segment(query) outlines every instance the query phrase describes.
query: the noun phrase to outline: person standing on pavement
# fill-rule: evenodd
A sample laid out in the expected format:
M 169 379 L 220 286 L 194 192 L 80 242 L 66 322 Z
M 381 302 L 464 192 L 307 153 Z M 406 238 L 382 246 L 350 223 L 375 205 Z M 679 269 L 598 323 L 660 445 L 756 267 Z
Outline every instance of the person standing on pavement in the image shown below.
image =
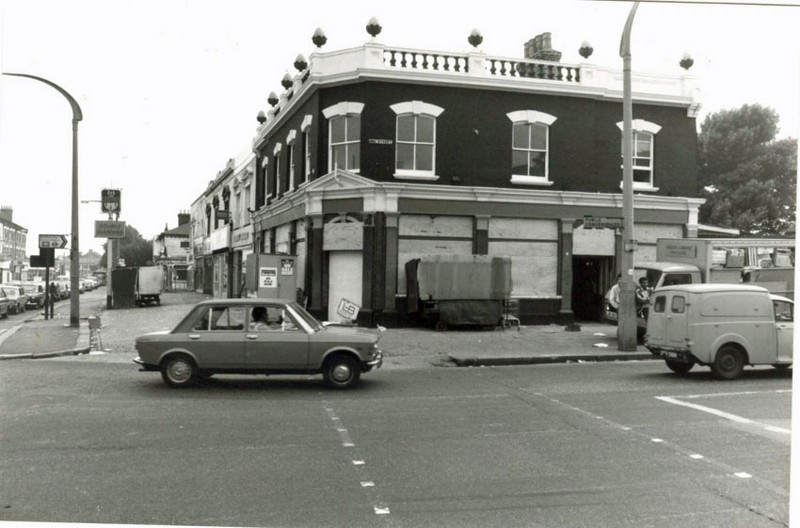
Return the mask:
M 635 291 L 635 295 L 637 310 L 646 321 L 648 312 L 648 306 L 650 298 L 649 282 L 646 276 L 640 278 L 639 285 Z
M 617 275 L 616 280 L 612 286 L 609 290 L 606 295 L 606 301 L 610 311 L 617 313 L 619 308 L 619 303 L 620 299 L 619 295 L 619 282 L 621 278 L 621 273 Z
M 58 289 L 55 283 L 51 281 L 49 288 L 49 295 L 47 301 L 46 299 L 45 313 L 47 316 L 48 307 L 49 305 L 49 313 L 51 319 L 54 314 L 54 309 L 53 307 L 55 300 L 58 296 Z

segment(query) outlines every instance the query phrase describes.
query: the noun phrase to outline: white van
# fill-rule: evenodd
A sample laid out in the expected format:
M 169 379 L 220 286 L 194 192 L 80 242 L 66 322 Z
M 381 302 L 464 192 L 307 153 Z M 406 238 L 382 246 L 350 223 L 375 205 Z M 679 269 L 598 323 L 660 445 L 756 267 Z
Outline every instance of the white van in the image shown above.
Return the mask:
M 745 365 L 772 365 L 778 368 L 788 368 L 793 358 L 793 302 L 787 298 L 773 295 L 763 287 L 737 284 L 686 284 L 659 289 L 652 294 L 644 345 L 653 353 L 665 359 L 668 369 L 683 375 L 696 364 L 709 366 L 714 374 L 721 379 L 733 379 L 740 375 Z

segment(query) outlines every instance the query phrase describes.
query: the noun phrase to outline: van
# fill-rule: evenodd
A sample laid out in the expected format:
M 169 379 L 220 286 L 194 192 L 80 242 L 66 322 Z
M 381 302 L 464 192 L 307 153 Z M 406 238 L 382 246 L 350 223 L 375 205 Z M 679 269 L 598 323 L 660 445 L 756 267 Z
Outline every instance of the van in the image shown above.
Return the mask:
M 654 354 L 663 358 L 668 368 L 679 374 L 685 374 L 696 364 L 710 367 L 716 377 L 728 380 L 739 376 L 746 365 L 770 365 L 783 370 L 793 363 L 793 302 L 787 298 L 771 294 L 764 287 L 736 284 L 687 284 L 663 288 L 655 291 L 652 297 L 644 345 Z

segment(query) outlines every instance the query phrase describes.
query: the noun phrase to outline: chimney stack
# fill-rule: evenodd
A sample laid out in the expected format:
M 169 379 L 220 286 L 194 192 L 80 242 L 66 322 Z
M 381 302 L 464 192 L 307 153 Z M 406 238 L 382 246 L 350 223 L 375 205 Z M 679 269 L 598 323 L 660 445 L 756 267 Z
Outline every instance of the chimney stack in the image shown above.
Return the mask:
M 178 227 L 179 227 L 190 222 L 191 221 L 191 217 L 189 213 L 183 212 L 178 214 Z
M 9 206 L 4 206 L 0 207 L 0 218 L 1 218 L 8 221 L 8 222 L 12 222 L 13 220 L 13 207 Z
M 544 61 L 559 62 L 563 53 L 552 49 L 552 42 L 551 33 L 546 32 L 536 36 L 524 44 L 524 58 Z

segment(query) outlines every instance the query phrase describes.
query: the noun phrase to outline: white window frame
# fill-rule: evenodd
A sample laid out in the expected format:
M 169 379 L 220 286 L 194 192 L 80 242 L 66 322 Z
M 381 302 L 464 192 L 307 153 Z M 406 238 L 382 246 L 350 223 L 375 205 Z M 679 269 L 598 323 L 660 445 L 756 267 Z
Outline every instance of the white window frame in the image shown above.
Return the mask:
M 261 164 L 263 169 L 264 179 L 264 192 L 265 204 L 270 198 L 274 196 L 269 192 L 270 166 L 269 160 L 270 156 L 268 155 L 263 156 Z
M 655 192 L 660 189 L 654 185 L 655 147 L 655 135 L 663 128 L 659 125 L 642 119 L 632 119 L 633 163 L 633 170 L 642 172 L 649 171 L 649 182 L 641 182 L 633 181 L 633 189 L 637 191 L 651 192 Z M 636 166 L 635 160 L 637 159 L 635 145 L 637 140 L 641 134 L 649 134 L 650 140 L 650 162 L 649 167 Z M 623 132 L 624 121 L 616 122 L 618 128 Z M 620 188 L 622 188 L 624 182 L 620 181 Z M 620 144 L 622 148 L 622 140 Z
M 415 100 L 389 105 L 396 115 L 395 145 L 395 170 L 394 177 L 398 179 L 428 180 L 433 181 L 440 179 L 436 174 L 436 145 L 437 123 L 438 117 L 443 113 L 444 109 L 435 105 Z M 401 143 L 398 139 L 398 118 L 413 114 L 416 118 L 422 115 L 433 119 L 433 143 L 409 142 L 402 142 L 403 144 L 422 145 L 431 145 L 432 149 L 431 170 L 420 170 L 396 169 L 397 160 L 396 153 L 397 146 Z
M 295 151 L 294 146 L 297 134 L 295 130 L 291 130 L 288 134 L 286 140 L 287 147 L 288 185 L 288 192 L 295 190 Z
M 280 180 L 281 176 L 280 169 L 280 163 L 282 151 L 282 143 L 277 143 L 273 151 L 273 157 L 275 165 L 273 169 L 273 173 L 275 177 L 274 195 L 273 196 L 277 198 L 280 194 Z
M 328 171 L 331 172 L 337 168 L 333 166 L 333 145 L 331 141 L 331 132 L 332 120 L 335 118 L 344 118 L 357 116 L 360 119 L 365 104 L 357 102 L 350 102 L 344 101 L 326 108 L 322 112 L 324 116 L 328 121 Z M 345 133 L 345 143 L 336 143 L 340 145 L 358 144 L 360 146 L 361 141 L 360 137 L 353 141 L 347 141 L 346 132 Z M 360 158 L 359 161 L 359 168 L 355 169 L 349 169 L 345 167 L 342 169 L 355 173 L 360 173 Z M 359 129 L 361 124 L 359 121 Z
M 303 154 L 304 158 L 303 177 L 303 183 L 310 181 L 311 167 L 311 159 L 310 136 L 310 129 L 313 119 L 312 115 L 306 115 L 303 120 L 300 127 L 302 135 L 303 147 L 304 151 Z
M 550 145 L 549 138 L 551 125 L 557 120 L 557 117 L 546 113 L 534 110 L 519 110 L 507 114 L 507 116 L 512 123 L 512 157 L 515 149 L 513 145 L 513 126 L 520 124 L 532 125 L 536 124 L 541 125 L 546 127 L 545 145 L 545 172 L 544 176 L 533 176 L 526 174 L 511 174 L 511 183 L 524 185 L 547 186 L 551 186 L 554 182 L 550 180 L 549 161 L 550 163 Z M 528 152 L 535 150 L 540 152 L 542 150 L 536 149 L 524 149 Z

